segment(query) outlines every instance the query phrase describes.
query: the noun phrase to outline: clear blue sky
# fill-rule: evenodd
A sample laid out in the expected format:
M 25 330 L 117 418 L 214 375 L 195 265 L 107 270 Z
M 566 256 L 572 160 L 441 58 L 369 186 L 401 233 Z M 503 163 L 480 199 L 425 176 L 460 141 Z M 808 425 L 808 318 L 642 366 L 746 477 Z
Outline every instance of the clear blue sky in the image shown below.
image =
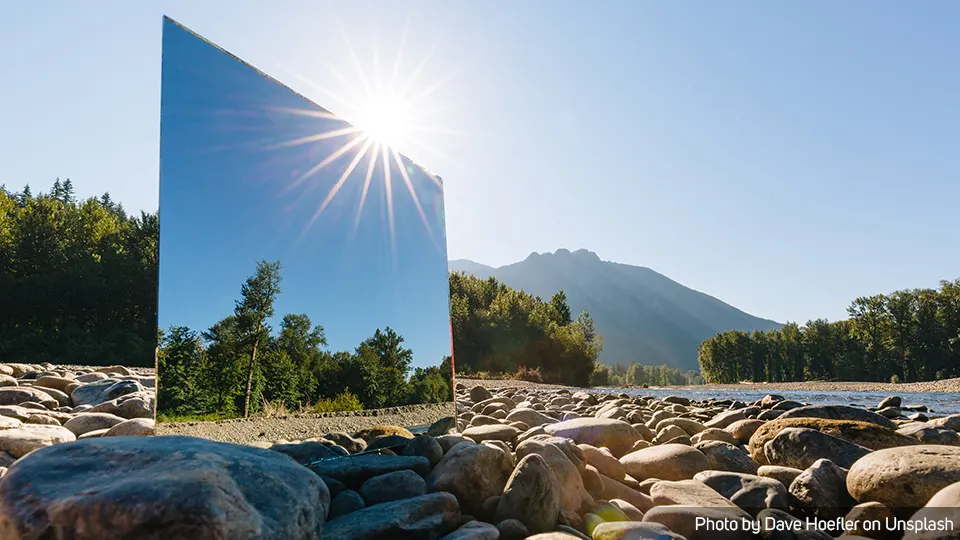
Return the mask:
M 352 350 L 378 329 L 394 328 L 414 353 L 414 366 L 438 365 L 451 352 L 446 255 L 444 234 L 442 184 L 397 154 L 388 153 L 390 190 L 381 155 L 359 144 L 328 165 L 317 168 L 358 134 L 349 134 L 309 141 L 309 137 L 338 134 L 351 126 L 342 120 L 305 114 L 325 111 L 170 21 L 164 31 L 161 125 L 159 324 L 163 329 L 177 324 L 203 331 L 231 313 L 245 279 L 253 274 L 257 260 L 280 261 L 282 279 L 271 324 L 277 330 L 285 313 L 304 313 L 323 328 L 332 350 Z
M 6 6 L 0 29 L 0 64 L 8 71 L 0 91 L 0 176 L 9 186 L 50 184 L 56 176 L 70 176 L 81 193 L 110 191 L 130 208 L 156 208 L 157 190 L 161 15 L 175 18 L 337 113 L 348 114 L 336 98 L 361 86 L 342 34 L 347 34 L 359 64 L 387 79 L 402 41 L 401 77 L 409 75 L 427 57 L 414 86 L 429 94 L 421 104 L 426 122 L 442 129 L 419 133 L 422 144 L 400 148 L 445 178 L 448 255 L 498 266 L 522 259 L 532 251 L 589 248 L 608 260 L 646 266 L 757 315 L 784 321 L 842 317 L 853 296 L 931 285 L 960 274 L 956 210 L 960 187 L 960 68 L 959 4 L 950 1 L 668 2 L 457 2 L 185 1 L 22 2 Z

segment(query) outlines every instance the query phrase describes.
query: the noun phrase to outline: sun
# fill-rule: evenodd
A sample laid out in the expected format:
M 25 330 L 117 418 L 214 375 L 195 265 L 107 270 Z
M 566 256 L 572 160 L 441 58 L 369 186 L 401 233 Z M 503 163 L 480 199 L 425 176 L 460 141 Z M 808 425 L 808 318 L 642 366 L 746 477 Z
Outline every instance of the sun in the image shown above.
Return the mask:
M 359 104 L 355 122 L 355 126 L 376 143 L 392 148 L 402 147 L 408 143 L 412 125 L 413 116 L 410 105 L 399 100 L 383 97 L 370 99 L 364 103 Z

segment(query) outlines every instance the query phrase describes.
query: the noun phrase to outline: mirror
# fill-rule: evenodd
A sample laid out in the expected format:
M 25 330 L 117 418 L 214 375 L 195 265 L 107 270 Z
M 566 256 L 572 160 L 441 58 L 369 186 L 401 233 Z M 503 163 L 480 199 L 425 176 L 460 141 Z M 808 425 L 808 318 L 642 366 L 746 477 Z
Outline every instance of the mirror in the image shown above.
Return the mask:
M 336 432 L 355 437 L 379 425 L 399 426 L 411 432 L 449 432 L 454 414 L 443 180 L 377 140 L 170 19 L 164 21 L 162 60 L 159 325 L 160 329 L 158 417 L 163 434 L 176 433 L 236 442 L 294 440 Z M 214 423 L 242 417 L 258 418 L 258 422 Z

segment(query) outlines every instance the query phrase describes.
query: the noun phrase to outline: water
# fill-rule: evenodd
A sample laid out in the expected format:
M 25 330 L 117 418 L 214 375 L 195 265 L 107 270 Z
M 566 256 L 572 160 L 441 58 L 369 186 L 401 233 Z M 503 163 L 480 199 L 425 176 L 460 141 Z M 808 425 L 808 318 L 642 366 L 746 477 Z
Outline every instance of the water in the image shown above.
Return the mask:
M 737 400 L 749 403 L 760 399 L 769 394 L 780 395 L 787 399 L 810 404 L 834 404 L 855 405 L 865 407 L 876 407 L 882 399 L 891 395 L 901 396 L 904 405 L 922 404 L 928 407 L 936 416 L 960 413 L 960 393 L 929 392 L 925 393 L 905 392 L 895 394 L 872 392 L 793 390 L 748 390 L 708 389 L 700 390 L 644 388 L 594 388 L 593 391 L 614 394 L 622 393 L 633 396 L 650 396 L 661 398 L 671 395 L 686 397 L 692 400 L 716 399 L 721 400 Z

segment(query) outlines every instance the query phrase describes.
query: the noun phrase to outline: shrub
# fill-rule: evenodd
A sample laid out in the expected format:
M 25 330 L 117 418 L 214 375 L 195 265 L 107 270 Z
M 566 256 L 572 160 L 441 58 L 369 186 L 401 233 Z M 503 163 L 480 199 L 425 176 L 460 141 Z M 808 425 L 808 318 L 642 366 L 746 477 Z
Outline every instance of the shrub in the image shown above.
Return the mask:
M 898 375 L 895 374 L 891 376 L 890 381 L 893 384 L 900 384 L 901 382 L 901 380 Z
M 363 410 L 363 406 L 357 396 L 346 389 L 343 393 L 339 394 L 332 399 L 328 398 L 322 399 L 317 403 L 309 408 L 310 412 L 317 413 L 322 413 Z
M 512 376 L 513 379 L 530 382 L 543 383 L 543 378 L 540 366 L 532 369 L 521 365 Z

